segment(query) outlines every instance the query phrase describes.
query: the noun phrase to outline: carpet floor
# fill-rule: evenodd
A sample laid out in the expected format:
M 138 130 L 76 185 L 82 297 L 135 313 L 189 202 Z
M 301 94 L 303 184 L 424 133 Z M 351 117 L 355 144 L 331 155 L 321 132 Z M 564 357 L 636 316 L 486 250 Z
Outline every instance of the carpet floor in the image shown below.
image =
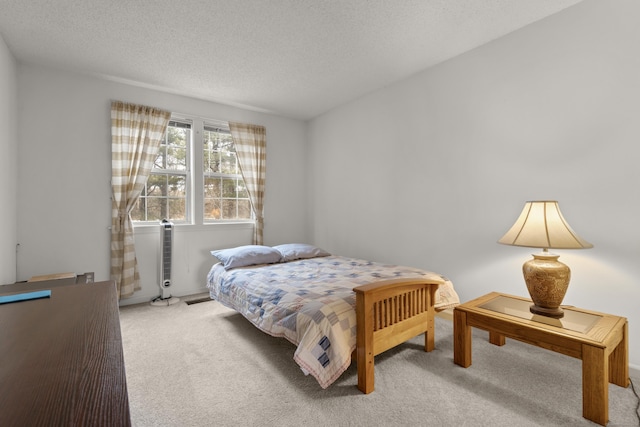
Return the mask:
M 182 301 L 174 305 L 158 307 L 147 304 L 121 307 L 120 315 L 132 424 L 138 426 L 425 426 L 596 426 L 582 417 L 581 361 L 509 339 L 504 347 L 491 346 L 486 332 L 473 329 L 473 364 L 466 370 L 453 363 L 452 322 L 436 317 L 436 349 L 428 354 L 422 350 L 424 340 L 421 335 L 375 358 L 375 391 L 367 396 L 357 390 L 357 371 L 354 364 L 328 389 L 322 390 L 312 376 L 305 376 L 293 360 L 295 347 L 284 339 L 271 337 L 258 330 L 240 315 L 214 301 L 189 305 Z M 637 400 L 632 389 L 609 385 L 609 426 L 639 426 L 636 410 Z M 637 389 L 640 381 L 635 370 L 631 377 Z

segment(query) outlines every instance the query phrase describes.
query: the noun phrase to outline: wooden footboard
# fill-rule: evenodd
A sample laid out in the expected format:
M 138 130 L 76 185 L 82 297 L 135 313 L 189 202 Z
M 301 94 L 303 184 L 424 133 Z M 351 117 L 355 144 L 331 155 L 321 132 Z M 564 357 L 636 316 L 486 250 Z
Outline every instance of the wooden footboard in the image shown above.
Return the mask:
M 431 351 L 434 347 L 434 336 L 435 294 L 438 286 L 444 282 L 436 280 L 412 279 L 394 279 L 361 286 L 354 288 L 356 295 L 357 336 L 356 355 L 358 374 L 358 387 L 363 393 L 368 394 L 374 390 L 374 357 L 379 354 L 420 334 L 425 332 L 425 351 Z

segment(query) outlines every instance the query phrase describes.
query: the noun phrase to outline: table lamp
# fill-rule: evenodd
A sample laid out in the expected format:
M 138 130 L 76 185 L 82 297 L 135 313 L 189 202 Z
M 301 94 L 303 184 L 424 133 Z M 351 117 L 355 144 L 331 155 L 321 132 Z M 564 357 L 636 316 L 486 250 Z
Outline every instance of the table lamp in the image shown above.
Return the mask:
M 581 249 L 592 248 L 593 245 L 580 238 L 571 228 L 562 215 L 557 201 L 527 201 L 518 219 L 511 228 L 498 242 L 502 244 L 538 248 L 542 248 L 542 253 L 532 254 L 534 258 L 524 263 L 523 268 L 524 277 L 529 293 L 534 304 L 530 307 L 530 311 L 535 314 L 556 318 L 562 318 L 564 313 L 560 306 L 568 288 L 570 277 L 570 270 L 568 266 L 558 261 L 559 256 L 548 251 L 550 249 Z

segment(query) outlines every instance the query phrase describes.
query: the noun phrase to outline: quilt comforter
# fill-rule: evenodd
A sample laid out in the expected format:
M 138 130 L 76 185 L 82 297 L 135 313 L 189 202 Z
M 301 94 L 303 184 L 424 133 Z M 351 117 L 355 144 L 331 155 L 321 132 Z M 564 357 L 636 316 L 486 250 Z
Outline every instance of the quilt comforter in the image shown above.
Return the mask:
M 356 320 L 354 287 L 381 280 L 403 278 L 436 278 L 446 281 L 437 291 L 435 308 L 440 310 L 455 306 L 460 302 L 451 282 L 441 275 L 418 269 L 336 256 L 326 256 L 267 265 L 244 267 L 226 270 L 219 263 L 213 266 L 208 275 L 208 287 L 212 298 L 240 313 L 261 330 L 273 336 L 285 338 L 298 346 L 293 357 L 305 374 L 311 374 L 323 388 L 328 388 L 351 364 L 351 355 L 356 346 Z

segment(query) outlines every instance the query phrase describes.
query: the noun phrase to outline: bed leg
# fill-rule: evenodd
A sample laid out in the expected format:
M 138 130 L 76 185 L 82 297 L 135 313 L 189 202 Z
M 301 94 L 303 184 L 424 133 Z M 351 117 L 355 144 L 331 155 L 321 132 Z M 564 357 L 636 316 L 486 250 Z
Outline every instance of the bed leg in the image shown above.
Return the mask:
M 428 315 L 427 328 L 425 332 L 425 351 L 428 352 L 432 351 L 435 347 L 435 311 L 433 303 L 435 300 L 435 296 L 437 289 L 436 285 L 429 288 L 429 301 L 426 302 L 428 307 L 427 312 Z
M 365 293 L 358 293 L 356 295 L 357 332 L 356 343 L 356 359 L 358 375 L 358 389 L 364 393 L 368 394 L 374 391 L 374 361 L 373 338 L 373 305 Z
M 425 332 L 425 352 L 431 352 L 435 347 L 435 336 L 434 317 L 433 313 L 429 313 L 427 329 Z

